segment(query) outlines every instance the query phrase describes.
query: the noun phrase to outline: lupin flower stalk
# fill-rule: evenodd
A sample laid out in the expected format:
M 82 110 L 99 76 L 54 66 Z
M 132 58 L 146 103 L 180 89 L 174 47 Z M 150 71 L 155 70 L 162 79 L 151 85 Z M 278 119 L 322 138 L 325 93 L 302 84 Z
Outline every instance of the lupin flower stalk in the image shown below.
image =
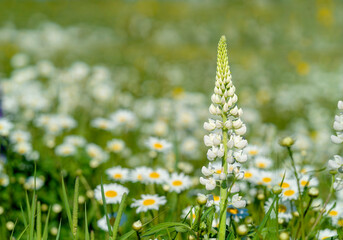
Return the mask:
M 243 112 L 241 108 L 238 108 L 237 103 L 238 98 L 235 92 L 235 88 L 233 84 L 228 60 L 226 39 L 223 35 L 219 42 L 218 47 L 217 64 L 216 79 L 214 93 L 211 97 L 212 103 L 209 108 L 209 112 L 213 115 L 215 119 L 209 119 L 209 121 L 204 123 L 204 128 L 211 133 L 204 136 L 204 141 L 206 146 L 210 147 L 207 153 L 207 157 L 210 162 L 207 167 L 202 167 L 202 172 L 206 178 L 200 177 L 201 184 L 205 185 L 207 190 L 214 190 L 218 182 L 220 186 L 220 218 L 218 239 L 225 239 L 226 225 L 226 211 L 229 203 L 239 208 L 245 207 L 246 202 L 236 193 L 229 202 L 229 196 L 236 180 L 243 178 L 244 174 L 239 167 L 235 167 L 232 171 L 228 171 L 228 166 L 236 162 L 243 163 L 247 161 L 247 156 L 243 151 L 247 144 L 247 140 L 241 137 L 246 133 L 246 127 L 240 118 Z M 218 172 L 218 168 L 215 170 L 211 162 L 219 158 L 223 164 Z M 229 179 L 231 180 L 229 184 Z
M 343 143 L 343 101 L 339 101 L 338 104 L 338 109 L 342 111 L 340 114 L 335 116 L 335 120 L 333 126 L 334 130 L 336 131 L 336 135 L 332 135 L 331 138 L 332 142 L 338 144 L 339 144 Z

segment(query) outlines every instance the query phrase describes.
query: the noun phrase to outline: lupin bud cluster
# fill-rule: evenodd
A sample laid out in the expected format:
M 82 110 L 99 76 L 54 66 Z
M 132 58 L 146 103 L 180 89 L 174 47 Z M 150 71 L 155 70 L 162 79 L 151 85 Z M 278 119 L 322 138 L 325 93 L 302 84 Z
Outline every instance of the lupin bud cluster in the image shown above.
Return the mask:
M 343 143 L 343 101 L 339 101 L 338 104 L 338 109 L 341 110 L 340 114 L 339 114 L 335 116 L 335 120 L 333 126 L 334 130 L 336 131 L 336 135 L 332 135 L 331 138 L 332 142 L 338 144 L 339 144 Z
M 237 106 L 238 97 L 235 93 L 235 87 L 233 84 L 228 60 L 226 40 L 224 36 L 220 40 L 218 47 L 217 63 L 216 80 L 213 94 L 211 98 L 212 103 L 209 108 L 209 112 L 214 116 L 204 123 L 204 129 L 210 132 L 209 134 L 204 136 L 204 143 L 209 148 L 207 152 L 207 158 L 210 162 L 208 167 L 202 167 L 202 173 L 206 176 L 200 178 L 201 184 L 205 185 L 207 190 L 213 190 L 216 186 L 217 181 L 227 179 L 228 174 L 232 174 L 238 179 L 242 179 L 244 175 L 240 168 L 240 165 L 235 163 L 243 163 L 247 161 L 247 156 L 243 151 L 247 144 L 247 140 L 242 137 L 246 132 L 246 127 L 240 118 L 243 112 L 242 109 Z M 215 160 L 222 160 L 223 163 L 227 163 L 228 165 L 227 169 L 234 169 L 226 173 L 223 171 L 224 165 L 221 169 L 215 168 L 211 162 Z M 225 131 L 227 135 L 226 145 L 223 140 Z M 230 167 L 234 164 L 234 168 Z

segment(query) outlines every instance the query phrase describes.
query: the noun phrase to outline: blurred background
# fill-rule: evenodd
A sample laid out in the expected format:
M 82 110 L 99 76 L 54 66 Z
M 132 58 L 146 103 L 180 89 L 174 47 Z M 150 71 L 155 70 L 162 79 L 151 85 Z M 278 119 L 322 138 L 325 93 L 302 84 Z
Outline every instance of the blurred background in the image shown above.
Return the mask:
M 183 92 L 200 92 L 210 96 L 215 78 L 216 50 L 217 43 L 221 35 L 226 35 L 229 47 L 229 59 L 234 82 L 238 90 L 241 104 L 245 107 L 251 107 L 260 112 L 263 121 L 274 123 L 283 130 L 294 117 L 305 119 L 311 118 L 311 109 L 326 109 L 334 111 L 335 105 L 343 90 L 343 50 L 342 46 L 343 34 L 343 2 L 338 0 L 299 1 L 295 0 L 217 1 L 154 1 L 39 1 L 26 1 L 22 2 L 2 1 L 0 9 L 0 71 L 3 78 L 8 78 L 12 71 L 11 60 L 16 53 L 26 53 L 31 64 L 48 58 L 56 67 L 67 67 L 76 62 L 81 62 L 91 66 L 102 65 L 111 68 L 113 81 L 121 85 L 121 91 L 127 92 L 135 98 L 149 96 L 154 97 L 169 96 Z

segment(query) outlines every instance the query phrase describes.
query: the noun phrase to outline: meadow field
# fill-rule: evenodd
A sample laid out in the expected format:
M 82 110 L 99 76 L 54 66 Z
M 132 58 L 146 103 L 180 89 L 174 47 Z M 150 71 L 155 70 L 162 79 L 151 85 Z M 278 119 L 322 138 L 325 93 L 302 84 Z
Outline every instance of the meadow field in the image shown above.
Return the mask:
M 343 239 L 343 2 L 338 0 L 298 1 L 294 0 L 216 1 L 171 1 L 165 0 L 133 1 L 6 1 L 0 1 L 0 240 L 94 239 L 191 240 L 282 239 Z

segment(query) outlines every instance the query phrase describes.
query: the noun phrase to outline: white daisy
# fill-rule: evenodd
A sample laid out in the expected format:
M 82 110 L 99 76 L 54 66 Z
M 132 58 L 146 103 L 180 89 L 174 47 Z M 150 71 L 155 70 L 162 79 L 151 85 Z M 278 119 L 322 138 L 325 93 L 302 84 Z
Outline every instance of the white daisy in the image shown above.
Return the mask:
M 1 173 L 0 174 L 0 186 L 4 187 L 8 186 L 9 182 L 9 178 L 7 174 Z
M 25 155 L 31 153 L 32 149 L 32 145 L 28 142 L 21 142 L 17 144 L 14 147 L 14 151 L 19 154 L 21 155 Z
M 129 191 L 127 188 L 121 185 L 113 183 L 114 184 L 103 184 L 104 194 L 106 202 L 106 204 L 115 204 L 120 202 L 122 197 L 124 193 L 128 193 Z M 102 201 L 102 198 L 101 185 L 98 185 L 94 191 L 94 195 L 95 197 L 98 201 Z
M 149 182 L 147 183 L 152 183 L 161 184 L 165 183 L 169 177 L 169 173 L 165 170 L 161 168 L 159 168 L 155 170 L 149 168 L 144 174 L 143 177 L 144 181 Z
M 292 200 L 296 200 L 297 199 L 299 194 L 298 191 L 297 187 L 294 185 L 290 186 L 292 187 L 286 189 L 282 191 L 281 196 L 282 201 Z
M 8 136 L 8 135 L 10 131 L 13 127 L 13 124 L 5 118 L 1 118 L 0 121 L 0 136 Z
M 31 139 L 31 134 L 28 132 L 20 130 L 16 130 L 12 132 L 11 133 L 9 137 L 10 141 L 13 143 L 29 142 Z
M 36 190 L 40 189 L 44 184 L 44 183 L 43 179 L 36 177 L 36 180 L 34 176 L 31 176 L 27 178 L 24 184 L 25 189 L 28 189 L 33 190 L 35 186 L 35 181 L 36 183 Z
M 270 187 L 274 185 L 277 179 L 273 173 L 265 171 L 260 171 L 257 175 L 255 179 L 256 179 L 256 184 L 260 185 L 264 185 L 268 187 Z
M 114 153 L 118 153 L 122 152 L 125 147 L 125 142 L 123 140 L 117 139 L 113 139 L 107 142 L 107 148 L 109 151 Z
M 164 205 L 167 201 L 165 197 L 165 196 L 152 195 L 148 194 L 142 194 L 141 196 L 142 198 L 138 200 L 133 199 L 135 200 L 134 201 L 131 205 L 131 207 L 137 207 L 137 208 L 136 212 L 138 213 L 142 212 L 146 212 L 149 210 L 158 210 L 160 206 Z
M 169 142 L 163 139 L 159 139 L 154 137 L 150 137 L 147 141 L 146 144 L 151 150 L 159 152 L 165 152 L 169 151 L 172 147 L 172 144 Z
M 75 146 L 76 147 L 81 147 L 85 145 L 86 144 L 86 140 L 83 137 L 75 135 L 69 135 L 64 138 L 64 143 L 68 143 Z
M 299 184 L 300 182 L 300 186 L 302 189 L 306 187 L 311 187 L 318 186 L 319 182 L 317 178 L 313 177 L 311 177 L 308 175 L 303 175 L 300 179 Z
M 86 151 L 89 157 L 96 160 L 98 162 L 104 162 L 108 160 L 108 154 L 105 152 L 104 152 L 102 148 L 97 145 L 93 143 L 91 143 L 86 145 Z
M 96 118 L 91 121 L 91 125 L 92 127 L 104 130 L 110 130 L 114 129 L 114 125 L 113 121 L 103 118 Z
M 56 147 L 55 151 L 56 155 L 61 156 L 71 156 L 75 155 L 76 151 L 76 150 L 75 146 L 67 143 L 64 143 Z
M 149 172 L 149 168 L 148 168 L 144 166 L 139 166 L 141 167 L 136 167 L 136 168 L 130 171 L 130 177 L 129 175 L 130 181 L 135 182 L 143 182 L 144 180 L 144 175 L 148 170 Z
M 259 168 L 260 169 L 267 169 L 271 167 L 273 162 L 270 158 L 265 157 L 261 156 L 257 156 L 254 160 L 254 163 L 255 167 Z
M 177 174 L 179 173 L 172 173 L 170 178 L 168 180 L 168 184 L 170 187 L 170 191 L 175 191 L 173 192 L 179 193 L 185 190 L 190 188 L 192 186 L 192 182 L 190 177 L 183 174 L 184 173 Z
M 336 230 L 324 229 L 325 230 L 320 230 L 318 234 L 318 240 L 322 240 L 331 238 L 332 237 L 337 235 L 337 231 Z
M 128 181 L 129 177 L 129 169 L 123 168 L 119 166 L 117 167 L 113 167 L 106 170 L 106 173 L 110 179 L 117 181 L 124 182 Z
M 120 109 L 122 110 L 118 110 L 114 113 L 110 115 L 110 118 L 116 126 L 123 126 L 129 129 L 131 129 L 135 127 L 136 125 L 137 119 L 136 115 L 132 112 L 128 110 L 126 110 Z
M 289 201 L 280 201 L 278 205 L 278 217 L 284 219 L 287 223 L 291 218 L 292 220 L 292 210 L 291 205 Z M 273 200 L 274 199 L 270 198 L 265 202 L 265 213 L 267 213 L 271 206 L 273 202 Z M 273 208 L 273 210 L 270 216 L 272 218 L 276 218 L 275 208 Z

